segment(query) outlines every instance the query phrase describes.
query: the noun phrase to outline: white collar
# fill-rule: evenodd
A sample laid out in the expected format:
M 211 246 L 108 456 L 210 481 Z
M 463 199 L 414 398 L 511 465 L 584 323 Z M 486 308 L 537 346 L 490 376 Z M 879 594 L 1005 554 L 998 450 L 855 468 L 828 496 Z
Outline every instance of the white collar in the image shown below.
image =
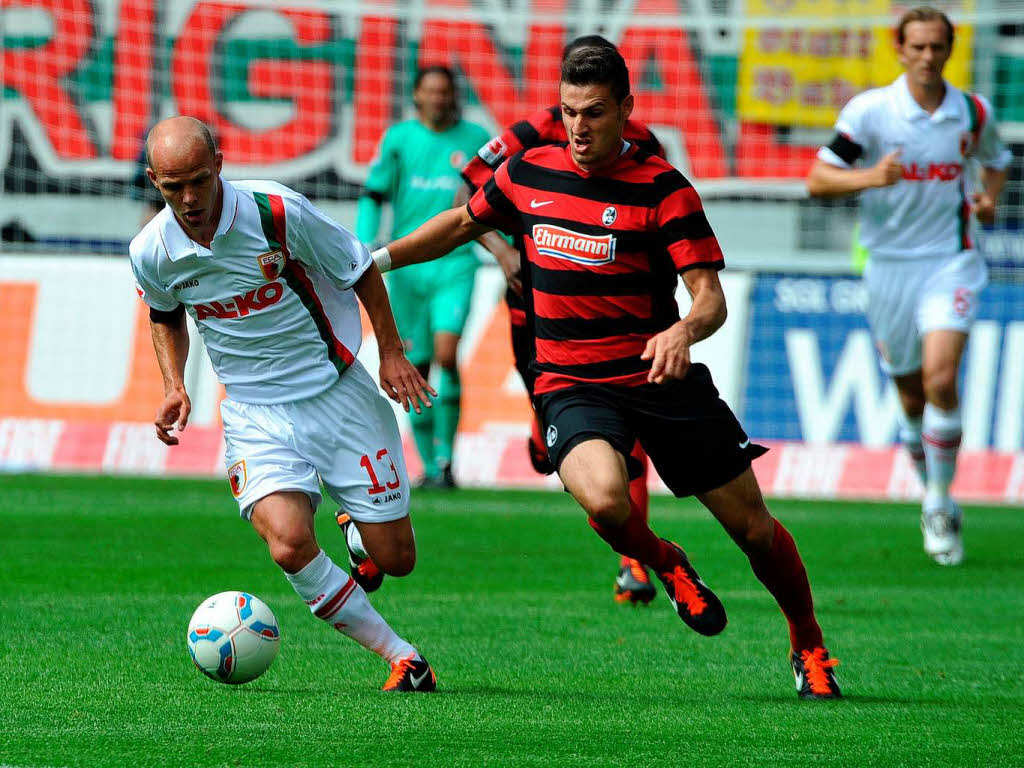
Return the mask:
M 936 122 L 947 119 L 957 119 L 960 115 L 960 106 L 956 97 L 958 92 L 948 81 L 944 81 L 945 87 L 945 94 L 943 100 L 937 109 L 932 113 L 928 113 L 914 98 L 909 89 L 906 79 L 906 74 L 902 73 L 894 83 L 903 116 L 909 120 L 929 119 Z
M 238 195 L 233 185 L 221 176 L 218 176 L 222 192 L 222 210 L 218 225 L 209 248 L 194 241 L 184 230 L 169 206 L 166 207 L 171 225 L 166 229 L 167 239 L 166 244 L 169 258 L 173 261 L 196 256 L 212 256 L 212 245 L 216 239 L 229 233 L 233 227 L 237 214 Z

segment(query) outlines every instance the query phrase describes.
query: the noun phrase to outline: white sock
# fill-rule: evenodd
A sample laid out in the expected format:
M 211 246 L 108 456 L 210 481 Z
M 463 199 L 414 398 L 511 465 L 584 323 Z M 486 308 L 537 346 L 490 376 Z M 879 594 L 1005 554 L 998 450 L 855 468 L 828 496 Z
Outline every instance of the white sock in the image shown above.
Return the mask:
M 418 659 L 419 655 L 414 647 L 396 634 L 369 602 L 365 592 L 322 551 L 298 573 L 285 575 L 297 593 L 307 604 L 314 615 L 379 655 L 392 664 L 411 655 Z
M 922 416 L 912 417 L 901 411 L 899 434 L 900 442 L 904 445 L 914 464 L 923 485 L 927 486 L 927 468 L 924 449 L 922 441 Z
M 953 480 L 962 433 L 962 425 L 960 409 L 945 411 L 929 403 L 924 408 L 922 438 L 927 468 L 927 496 L 933 498 L 948 498 L 950 486 Z
M 346 539 L 349 550 L 357 556 L 366 559 L 368 555 L 363 544 L 359 530 L 354 522 L 347 526 Z

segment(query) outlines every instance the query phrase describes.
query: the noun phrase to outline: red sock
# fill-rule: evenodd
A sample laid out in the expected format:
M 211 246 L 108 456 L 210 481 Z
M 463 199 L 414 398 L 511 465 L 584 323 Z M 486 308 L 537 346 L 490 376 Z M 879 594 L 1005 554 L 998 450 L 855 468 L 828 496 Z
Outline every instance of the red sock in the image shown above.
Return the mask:
M 648 504 L 649 498 L 647 481 L 648 475 L 648 457 L 638 440 L 634 445 L 631 456 L 641 462 L 643 469 L 640 476 L 629 483 L 629 491 L 631 516 L 636 515 L 646 524 L 648 520 Z
M 589 525 L 618 553 L 639 561 L 659 573 L 670 570 L 678 563 L 678 554 L 668 543 L 656 536 L 647 524 L 645 507 L 638 509 L 631 504 L 630 514 L 625 523 L 617 527 L 605 526 L 588 517 Z
M 794 651 L 810 650 L 823 646 L 822 633 L 814 614 L 812 597 L 806 572 L 793 538 L 782 524 L 776 518 L 774 536 L 771 549 L 765 553 L 747 552 L 754 573 L 776 600 L 789 624 L 791 645 Z

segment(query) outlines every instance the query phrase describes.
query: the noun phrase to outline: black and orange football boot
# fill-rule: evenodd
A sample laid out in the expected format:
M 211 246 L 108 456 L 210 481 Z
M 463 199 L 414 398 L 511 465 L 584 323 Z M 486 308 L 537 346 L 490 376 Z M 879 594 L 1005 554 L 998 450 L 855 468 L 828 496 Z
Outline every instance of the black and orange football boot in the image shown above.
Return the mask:
M 693 630 L 705 636 L 713 636 L 723 631 L 727 623 L 727 617 L 724 607 L 719 599 L 703 581 L 690 563 L 683 550 L 675 542 L 666 542 L 678 552 L 679 560 L 672 570 L 658 574 L 664 586 L 669 599 L 680 618 Z
M 421 655 L 418 660 L 411 655 L 391 665 L 391 672 L 382 689 L 387 692 L 432 692 L 436 690 L 436 677 L 428 662 Z
M 340 509 L 335 517 L 345 539 L 348 555 L 350 572 L 353 579 L 367 593 L 375 591 L 382 585 L 384 574 L 369 557 L 363 558 L 352 552 L 348 545 L 348 529 L 353 523 L 349 515 Z
M 828 650 L 823 647 L 818 647 L 812 650 L 794 651 L 790 657 L 798 696 L 804 699 L 832 699 L 843 698 L 834 675 L 833 669 L 839 664 L 839 660 L 829 658 Z
M 622 556 L 620 562 L 620 567 L 614 583 L 614 600 L 619 603 L 642 604 L 646 605 L 652 601 L 656 595 L 656 590 L 650 579 L 647 568 L 637 560 Z

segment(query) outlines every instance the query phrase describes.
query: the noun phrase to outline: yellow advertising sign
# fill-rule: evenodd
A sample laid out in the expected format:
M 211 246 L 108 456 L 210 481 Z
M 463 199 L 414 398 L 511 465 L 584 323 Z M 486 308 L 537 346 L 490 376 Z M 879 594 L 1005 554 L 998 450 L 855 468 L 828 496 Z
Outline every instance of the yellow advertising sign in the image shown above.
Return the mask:
M 833 125 L 840 109 L 852 96 L 868 88 L 886 85 L 896 78 L 902 70 L 896 55 L 894 30 L 898 17 L 912 5 L 894 0 L 746 0 L 747 18 L 759 19 L 807 20 L 807 26 L 756 27 L 745 30 L 739 72 L 737 115 L 743 120 L 774 124 L 829 127 Z M 970 64 L 973 30 L 969 25 L 957 25 L 954 49 L 944 74 L 951 83 L 963 88 L 970 87 Z M 948 13 L 973 12 L 974 0 L 935 4 Z M 892 19 L 890 24 L 874 27 L 857 26 L 855 21 L 866 17 Z

